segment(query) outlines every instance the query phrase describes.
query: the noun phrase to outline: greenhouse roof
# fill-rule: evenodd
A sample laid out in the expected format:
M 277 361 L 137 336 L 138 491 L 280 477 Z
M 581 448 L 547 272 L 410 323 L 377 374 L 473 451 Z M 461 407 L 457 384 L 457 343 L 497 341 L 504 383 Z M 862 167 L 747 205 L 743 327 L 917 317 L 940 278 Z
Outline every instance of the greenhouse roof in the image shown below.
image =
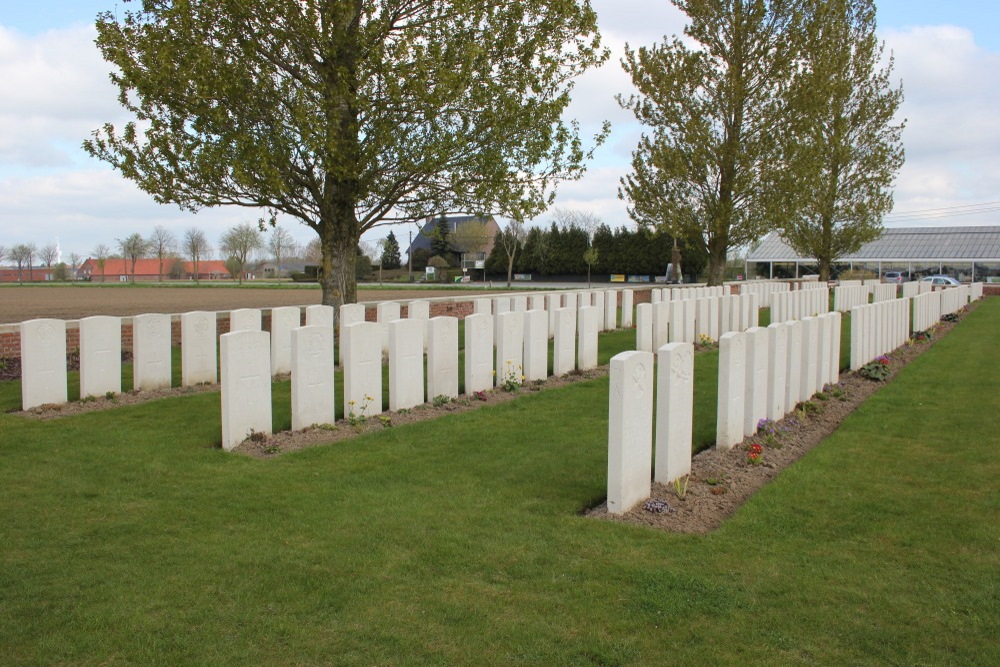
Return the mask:
M 1000 226 L 970 226 L 966 227 L 924 227 L 886 228 L 881 238 L 863 245 L 857 252 L 836 258 L 838 262 L 857 261 L 966 260 L 1000 261 Z M 813 262 L 813 258 L 803 257 L 794 251 L 776 232 L 771 232 L 748 257 L 749 262 Z

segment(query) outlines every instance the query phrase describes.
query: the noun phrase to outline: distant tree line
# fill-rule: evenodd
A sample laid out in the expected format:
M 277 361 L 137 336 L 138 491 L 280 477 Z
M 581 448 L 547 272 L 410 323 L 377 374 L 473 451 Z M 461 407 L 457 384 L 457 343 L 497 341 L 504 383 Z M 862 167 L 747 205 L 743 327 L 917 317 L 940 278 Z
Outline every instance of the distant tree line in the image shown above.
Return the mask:
M 634 229 L 619 228 L 613 230 L 604 223 L 594 229 L 592 238 L 586 229 L 574 226 L 562 227 L 553 222 L 548 229 L 535 227 L 528 230 L 515 253 L 514 272 L 539 276 L 584 276 L 588 274 L 587 250 L 593 249 L 589 256 L 594 260 L 589 268 L 594 275 L 606 276 L 612 274 L 645 275 L 653 276 L 665 275 L 670 262 L 674 239 L 668 234 L 645 227 Z M 677 239 L 684 258 L 683 271 L 686 276 L 696 276 L 702 273 L 707 261 L 707 255 L 699 244 Z M 486 263 L 487 274 L 506 275 L 509 259 L 499 234 Z

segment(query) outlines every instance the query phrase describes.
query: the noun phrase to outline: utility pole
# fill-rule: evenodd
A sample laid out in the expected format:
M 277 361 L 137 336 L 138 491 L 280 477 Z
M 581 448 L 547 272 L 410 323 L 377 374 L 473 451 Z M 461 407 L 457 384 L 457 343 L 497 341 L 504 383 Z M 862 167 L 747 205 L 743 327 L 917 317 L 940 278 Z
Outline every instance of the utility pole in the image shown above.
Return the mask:
M 409 237 L 408 260 L 408 282 L 413 282 L 412 275 L 412 229 L 408 230 Z

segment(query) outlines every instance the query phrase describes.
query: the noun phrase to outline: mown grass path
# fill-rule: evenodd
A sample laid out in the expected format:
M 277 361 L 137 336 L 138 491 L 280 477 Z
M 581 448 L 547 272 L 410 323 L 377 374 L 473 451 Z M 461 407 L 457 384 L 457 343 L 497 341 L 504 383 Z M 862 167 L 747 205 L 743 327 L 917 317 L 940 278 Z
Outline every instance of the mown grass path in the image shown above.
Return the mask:
M 708 536 L 677 535 L 581 518 L 577 511 L 604 497 L 607 379 L 525 397 L 500 405 L 264 461 L 225 454 L 209 445 L 218 440 L 218 395 L 206 393 L 44 423 L 0 414 L 0 642 L 7 662 L 280 663 L 288 662 L 629 664 L 648 663 L 997 664 L 1000 660 L 1000 463 L 997 448 L 1000 299 L 989 299 L 952 332 L 885 386 L 826 441 L 755 496 L 720 530 Z

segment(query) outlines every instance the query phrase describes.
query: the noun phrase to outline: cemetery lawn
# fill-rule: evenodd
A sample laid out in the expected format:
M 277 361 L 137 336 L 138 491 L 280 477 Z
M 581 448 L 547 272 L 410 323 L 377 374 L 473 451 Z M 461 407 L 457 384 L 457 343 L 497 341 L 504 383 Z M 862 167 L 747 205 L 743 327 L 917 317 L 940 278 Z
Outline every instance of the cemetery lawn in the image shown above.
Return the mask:
M 988 298 L 947 336 L 903 370 L 840 426 L 837 432 L 754 496 L 719 530 L 709 535 L 682 535 L 580 517 L 578 512 L 603 500 L 606 480 L 607 378 L 585 382 L 471 412 L 397 428 L 264 461 L 219 451 L 218 395 L 198 394 L 45 422 L 0 413 L 0 643 L 8 662 L 226 663 L 646 663 L 997 664 L 1000 660 L 1000 513 L 996 425 L 1000 299 Z M 696 356 L 696 366 L 713 363 L 710 353 Z

